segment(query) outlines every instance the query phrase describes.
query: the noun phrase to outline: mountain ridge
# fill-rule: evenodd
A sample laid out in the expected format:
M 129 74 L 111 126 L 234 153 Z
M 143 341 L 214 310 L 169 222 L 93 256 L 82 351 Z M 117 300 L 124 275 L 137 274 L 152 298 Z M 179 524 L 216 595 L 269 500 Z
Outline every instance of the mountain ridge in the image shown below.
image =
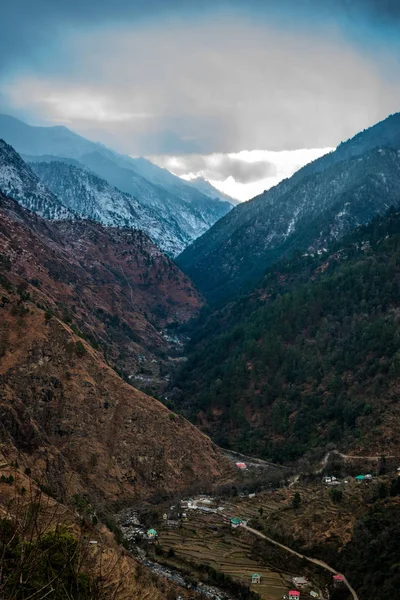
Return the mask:
M 59 160 L 78 160 L 100 177 L 123 192 L 129 193 L 143 206 L 157 211 L 160 227 L 168 231 L 168 235 L 175 237 L 174 246 L 168 253 L 175 255 L 182 251 L 184 247 L 205 231 L 218 219 L 229 211 L 232 205 L 228 202 L 202 194 L 199 190 L 167 171 L 142 158 L 136 159 L 118 153 L 99 143 L 92 142 L 74 133 L 65 127 L 37 127 L 28 125 L 12 117 L 0 114 L 0 135 L 20 153 L 29 156 L 52 156 Z M 154 182 L 145 178 L 150 175 Z
M 180 247 L 176 239 L 177 235 L 171 235 L 171 228 L 175 225 L 170 218 L 170 227 L 159 219 L 157 213 L 152 209 L 139 203 L 136 198 L 112 186 L 77 161 L 72 163 L 61 161 L 50 161 L 40 162 L 36 161 L 28 164 L 40 180 L 70 209 L 82 218 L 94 220 L 111 227 L 132 227 L 143 231 L 164 251 L 170 255 L 176 254 Z M 177 223 L 174 228 L 178 229 Z
M 177 262 L 184 271 L 188 273 L 207 298 L 213 302 L 226 300 L 262 275 L 264 269 L 281 257 L 300 247 L 306 251 L 309 246 L 323 246 L 333 237 L 347 231 L 354 225 L 367 222 L 377 212 L 386 210 L 388 206 L 399 200 L 398 161 L 398 151 L 400 147 L 400 116 L 394 115 L 373 128 L 373 135 L 368 130 L 341 145 L 333 152 L 314 161 L 266 192 L 236 207 L 193 243 L 177 258 Z M 384 142 L 389 135 L 391 142 L 390 147 L 378 149 L 379 131 Z M 318 232 L 318 220 L 325 221 L 325 231 Z M 379 152 L 387 152 L 387 157 L 383 159 Z M 352 154 L 351 159 L 345 158 L 346 153 Z M 392 123 L 399 129 L 393 132 Z M 357 204 L 363 207 L 357 213 Z M 349 212 L 348 223 L 345 215 Z

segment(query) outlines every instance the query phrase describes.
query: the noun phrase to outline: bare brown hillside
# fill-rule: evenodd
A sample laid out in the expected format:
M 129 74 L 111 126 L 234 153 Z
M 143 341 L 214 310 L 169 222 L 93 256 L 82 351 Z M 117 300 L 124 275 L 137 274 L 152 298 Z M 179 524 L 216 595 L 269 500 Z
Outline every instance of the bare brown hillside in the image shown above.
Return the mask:
M 125 383 L 92 347 L 74 334 L 68 326 L 55 317 L 47 318 L 45 312 L 29 302 L 22 302 L 12 293 L 2 291 L 2 301 L 0 329 L 3 349 L 0 361 L 0 438 L 4 454 L 12 456 L 20 453 L 28 466 L 45 480 L 59 498 L 76 493 L 87 494 L 99 500 L 112 501 L 145 496 L 159 490 L 174 491 L 196 483 L 209 482 L 218 478 L 229 468 L 225 458 L 208 438 L 182 417 L 174 414 L 157 401 Z
M 150 495 L 157 491 L 173 492 L 191 485 L 211 482 L 230 472 L 230 465 L 210 440 L 182 417 L 172 413 L 160 403 L 124 382 L 114 369 L 134 364 L 140 351 L 156 352 L 166 347 L 159 328 L 174 320 L 181 322 L 193 315 L 200 305 L 200 299 L 186 277 L 140 232 L 107 229 L 92 223 L 48 223 L 21 208 L 11 200 L 0 196 L 0 441 L 3 452 L 9 459 L 17 457 L 48 485 L 58 499 L 63 500 L 75 493 L 84 494 L 95 501 L 107 504 Z M 82 337 L 82 330 L 93 334 Z
M 31 299 L 56 314 L 76 330 L 80 330 L 96 345 L 100 345 L 109 360 L 130 378 L 148 368 L 162 370 L 171 349 L 166 330 L 193 317 L 201 306 L 202 300 L 190 281 L 167 256 L 158 249 L 144 233 L 135 230 L 106 228 L 91 221 L 48 222 L 22 208 L 15 202 L 0 194 L 0 273 L 6 274 L 9 281 L 30 294 Z

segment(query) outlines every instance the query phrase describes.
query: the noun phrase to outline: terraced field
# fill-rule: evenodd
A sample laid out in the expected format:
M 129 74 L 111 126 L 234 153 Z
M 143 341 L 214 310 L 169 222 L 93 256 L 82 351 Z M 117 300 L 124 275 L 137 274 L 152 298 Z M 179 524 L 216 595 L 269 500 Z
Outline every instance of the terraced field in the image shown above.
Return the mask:
M 351 538 L 355 516 L 362 511 L 366 500 L 373 490 L 367 486 L 359 485 L 354 482 L 340 488 L 344 496 L 338 503 L 332 500 L 331 489 L 319 483 L 310 486 L 298 484 L 295 488 L 283 488 L 270 492 L 263 492 L 251 498 L 237 496 L 219 501 L 225 509 L 217 514 L 193 510 L 188 511 L 188 520 L 181 523 L 181 527 L 174 529 L 165 526 L 161 528 L 159 540 L 165 550 L 174 549 L 176 566 L 184 565 L 186 560 L 196 565 L 205 564 L 249 586 L 252 573 L 261 573 L 263 583 L 251 587 L 265 600 L 279 600 L 293 587 L 292 576 L 305 576 L 312 581 L 315 590 L 321 583 L 320 574 L 314 578 L 312 567 L 302 565 L 288 554 L 284 560 L 274 554 L 270 556 L 271 560 L 262 560 L 270 566 L 263 565 L 252 557 L 253 536 L 242 528 L 232 530 L 229 523 L 232 516 L 246 520 L 257 519 L 266 534 L 275 539 L 297 539 L 306 548 L 331 541 L 335 546 L 339 546 Z M 297 491 L 302 496 L 299 509 L 292 508 L 292 499 Z M 303 595 L 308 598 L 308 594 L 304 590 Z M 281 572 L 275 570 L 278 564 Z
M 326 543 L 330 538 L 335 540 L 335 545 L 340 547 L 350 540 L 355 519 L 365 511 L 365 501 L 372 492 L 372 487 L 357 484 L 354 482 L 339 488 L 343 495 L 340 501 L 334 502 L 331 495 L 332 489 L 321 484 L 313 488 L 300 486 L 290 490 L 282 490 L 280 496 L 264 494 L 250 501 L 246 500 L 237 503 L 235 509 L 239 516 L 246 518 L 256 517 L 274 537 L 275 534 L 301 540 L 303 545 L 312 547 L 320 543 Z M 299 491 L 301 498 L 301 503 L 298 510 L 294 510 L 291 506 L 292 499 L 295 491 Z M 261 506 L 262 516 L 258 513 Z
M 176 554 L 176 560 L 182 559 L 193 561 L 197 564 L 205 563 L 249 586 L 252 573 L 260 573 L 262 577 L 261 583 L 251 587 L 265 600 L 280 600 L 290 587 L 290 576 L 269 570 L 250 558 L 250 544 L 240 530 L 231 530 L 229 526 L 223 523 L 220 517 L 192 512 L 189 516 L 189 520 L 183 523 L 183 527 L 175 529 L 165 528 L 160 531 L 159 540 L 164 549 L 173 548 Z

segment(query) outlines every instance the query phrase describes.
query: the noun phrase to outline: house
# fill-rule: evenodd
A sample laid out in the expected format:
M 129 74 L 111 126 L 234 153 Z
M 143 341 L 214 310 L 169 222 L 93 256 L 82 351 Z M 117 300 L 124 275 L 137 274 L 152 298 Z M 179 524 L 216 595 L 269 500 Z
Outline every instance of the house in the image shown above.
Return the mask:
M 248 468 L 247 467 L 246 463 L 242 462 L 237 462 L 236 464 L 237 468 L 244 470 Z
M 342 587 L 344 584 L 344 576 L 340 574 L 338 574 L 333 576 L 334 587 Z
M 365 480 L 370 481 L 372 480 L 372 474 L 366 474 L 365 476 Z
M 314 591 L 310 591 L 310 596 L 313 598 L 318 598 L 318 593 Z
M 251 583 L 254 584 L 260 584 L 261 582 L 261 575 L 258 573 L 254 573 L 256 574 L 252 574 L 251 579 Z
M 180 522 L 176 520 L 168 519 L 166 524 L 170 527 L 178 527 L 180 523 Z
M 308 585 L 309 582 L 308 581 L 305 577 L 293 577 L 292 581 L 295 586 L 301 588 Z
M 168 519 L 168 517 L 166 513 L 163 514 L 163 519 L 166 520 Z
M 355 480 L 359 483 L 363 482 L 365 480 L 365 476 L 363 475 L 357 475 L 355 478 Z
M 157 538 L 158 536 L 157 531 L 154 529 L 149 529 L 147 532 L 147 538 L 151 540 L 153 540 Z
M 332 481 L 332 477 L 328 476 L 325 476 L 323 479 L 323 483 L 328 484 L 330 484 Z
M 300 592 L 296 590 L 291 590 L 293 591 L 289 591 L 288 596 L 288 600 L 299 600 L 300 596 Z
M 231 518 L 231 524 L 232 528 L 236 528 L 242 525 L 242 520 L 240 518 L 234 517 L 235 518 Z

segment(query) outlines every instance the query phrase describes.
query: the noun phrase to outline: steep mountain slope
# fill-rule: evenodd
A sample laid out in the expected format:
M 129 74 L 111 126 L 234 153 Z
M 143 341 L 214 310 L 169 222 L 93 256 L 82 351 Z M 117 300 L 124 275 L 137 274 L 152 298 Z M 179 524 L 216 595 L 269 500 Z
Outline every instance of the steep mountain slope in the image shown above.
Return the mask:
M 25 457 L 9 444 L 0 445 L 0 460 L 2 476 L 0 480 L 0 550 L 2 558 L 2 577 L 0 581 L 0 592 L 2 600 L 24 600 L 30 595 L 41 597 L 50 590 L 47 597 L 56 600 L 149 600 L 194 599 L 200 596 L 160 577 L 146 569 L 120 546 L 104 522 L 106 514 L 98 512 L 98 517 L 93 518 L 94 507 L 81 495 L 64 504 L 44 492 L 45 484 L 34 480 L 35 476 L 25 462 Z M 53 492 L 47 487 L 48 494 Z
M 75 331 L 80 331 L 104 350 L 110 363 L 116 365 L 130 378 L 149 372 L 157 379 L 164 376 L 165 366 L 173 349 L 167 334 L 169 326 L 174 326 L 194 316 L 201 306 L 201 299 L 186 276 L 181 273 L 172 261 L 159 250 L 143 232 L 132 230 L 107 228 L 90 221 L 73 221 L 47 222 L 26 211 L 13 201 L 2 198 L 0 204 L 1 215 L 0 228 L 0 251 L 3 263 L 9 266 L 13 274 L 30 282 L 31 294 L 39 304 L 71 324 Z
M 177 236 L 171 233 L 171 227 L 167 227 L 159 218 L 156 212 L 140 203 L 132 196 L 117 189 L 87 169 L 78 167 L 79 163 L 76 160 L 76 165 L 65 162 L 31 162 L 29 165 L 45 186 L 53 192 L 63 203 L 67 207 L 83 218 L 89 218 L 108 226 L 131 227 L 143 231 L 163 250 L 169 254 L 174 255 L 179 251 L 180 246 L 177 242 Z
M 5 194 L 13 197 L 19 201 L 21 205 L 35 212 L 43 217 L 51 219 L 59 219 L 74 218 L 74 213 L 64 206 L 60 201 L 38 178 L 15 151 L 13 148 L 0 139 L 0 189 Z
M 208 181 L 201 177 L 197 177 L 197 178 L 189 180 L 188 181 L 189 184 L 195 187 L 204 194 L 211 198 L 219 198 L 220 200 L 229 202 L 234 205 L 238 204 L 240 202 L 235 199 L 222 192 L 209 183 Z
M 162 221 L 173 233 L 182 249 L 204 232 L 220 218 L 226 214 L 232 207 L 229 203 L 209 198 L 166 171 L 142 159 L 133 160 L 128 157 L 120 159 L 112 154 L 98 151 L 78 157 L 80 161 L 92 171 L 119 189 L 134 196 L 144 205 L 156 211 Z M 152 177 L 151 181 L 141 175 L 141 171 L 145 172 L 148 177 Z
M 111 352 L 116 351 L 119 365 L 124 363 L 124 352 L 133 361 L 141 344 L 148 343 L 152 348 L 163 340 L 157 328 L 170 319 L 186 319 L 198 305 L 198 300 L 176 268 L 141 232 L 107 230 L 91 223 L 48 223 L 23 209 L 15 202 L 0 195 L 0 315 L 0 442 L 21 453 L 37 478 L 44 481 L 59 498 L 85 493 L 100 503 L 148 495 L 158 490 L 172 491 L 219 477 L 229 466 L 210 440 L 182 418 L 172 414 L 162 404 L 131 387 L 107 364 L 101 351 L 88 344 L 78 333 L 77 325 L 91 331 L 92 338 L 97 339 Z M 150 324 L 140 308 L 143 301 L 155 324 Z M 149 273 L 145 276 L 140 264 L 146 264 Z
M 400 115 L 395 115 L 340 146 L 336 151 L 323 157 L 301 169 L 294 176 L 254 199 L 237 207 L 217 223 L 179 256 L 178 263 L 189 275 L 209 299 L 218 301 L 234 294 L 249 282 L 255 281 L 268 265 L 299 248 L 306 250 L 310 246 L 320 248 L 358 224 L 366 223 L 378 212 L 384 211 L 391 205 L 400 201 L 400 158 L 398 152 L 400 145 Z
M 400 417 L 397 399 L 400 379 L 399 360 L 400 326 L 398 316 L 400 297 L 400 213 L 392 209 L 387 216 L 375 218 L 371 225 L 358 229 L 343 242 L 321 256 L 317 253 L 298 257 L 289 262 L 282 261 L 271 267 L 258 287 L 250 294 L 203 319 L 192 333 L 191 355 L 171 389 L 171 395 L 190 417 L 222 445 L 232 447 L 246 453 L 282 460 L 295 458 L 313 448 L 332 443 L 357 450 L 359 454 L 395 454 L 399 452 L 398 430 Z
M 66 160 L 70 163 L 71 159 L 77 160 L 89 168 L 110 184 L 135 197 L 142 206 L 153 208 L 160 223 L 159 227 L 164 228 L 174 239 L 176 247 L 172 248 L 170 253 L 175 255 L 180 252 L 191 242 L 231 209 L 231 203 L 203 194 L 199 190 L 163 169 L 142 158 L 136 159 L 115 152 L 98 143 L 92 142 L 75 134 L 64 127 L 33 127 L 6 115 L 0 115 L 0 135 L 20 153 L 32 156 L 43 156 L 42 160 Z

